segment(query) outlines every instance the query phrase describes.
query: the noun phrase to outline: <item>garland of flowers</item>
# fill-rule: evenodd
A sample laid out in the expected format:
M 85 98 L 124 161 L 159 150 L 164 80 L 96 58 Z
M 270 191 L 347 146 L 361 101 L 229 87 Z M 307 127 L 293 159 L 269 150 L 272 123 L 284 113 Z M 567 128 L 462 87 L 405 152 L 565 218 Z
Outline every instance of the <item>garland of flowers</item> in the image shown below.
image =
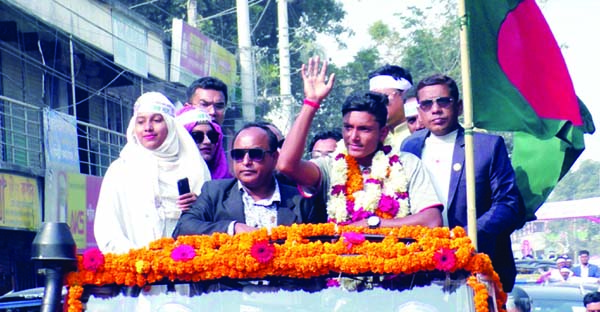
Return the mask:
M 460 270 L 468 271 L 474 276 L 482 274 L 488 277 L 495 287 L 499 308 L 506 300 L 506 295 L 502 292 L 498 275 L 493 270 L 490 259 L 486 254 L 477 254 L 463 228 L 430 228 L 419 226 L 407 226 L 400 228 L 388 228 L 372 229 L 328 224 L 306 224 L 275 227 L 269 233 L 264 229 L 249 233 L 243 233 L 232 236 L 222 233 L 215 233 L 210 236 L 182 236 L 177 239 L 163 238 L 153 242 L 146 248 L 130 250 L 127 254 L 101 254 L 97 248 L 87 250 L 82 256 L 78 256 L 78 270 L 68 274 L 66 280 L 69 287 L 67 302 L 69 311 L 80 311 L 84 308 L 81 299 L 84 286 L 113 284 L 129 286 L 142 286 L 166 279 L 173 281 L 193 282 L 223 278 L 242 279 L 258 279 L 272 276 L 296 278 L 308 278 L 342 273 L 358 275 L 367 273 L 382 274 L 411 274 L 416 272 L 440 270 L 451 273 Z M 487 311 L 487 289 L 479 287 L 477 283 L 472 281 L 468 284 L 474 289 L 477 312 Z M 338 235 L 342 238 L 336 241 L 309 241 L 307 237 Z M 381 242 L 372 242 L 365 239 L 364 234 L 379 234 L 385 236 Z M 406 244 L 398 238 L 415 238 L 415 243 Z
M 328 197 L 327 211 L 330 221 L 342 224 L 347 224 L 376 215 L 382 218 L 389 219 L 407 216 L 410 211 L 408 196 L 408 181 L 398 154 L 390 154 L 391 148 L 387 146 L 376 152 L 372 160 L 372 168 L 368 179 L 364 180 L 359 165 L 355 159 L 347 153 L 344 143 L 338 143 L 330 173 L 331 187 Z

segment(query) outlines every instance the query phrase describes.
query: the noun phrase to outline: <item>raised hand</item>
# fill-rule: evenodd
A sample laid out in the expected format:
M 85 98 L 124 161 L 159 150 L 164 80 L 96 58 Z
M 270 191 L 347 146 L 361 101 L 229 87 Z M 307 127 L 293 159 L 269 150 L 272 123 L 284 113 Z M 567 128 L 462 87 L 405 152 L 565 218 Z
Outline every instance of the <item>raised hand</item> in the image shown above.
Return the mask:
M 335 79 L 335 74 L 332 73 L 327 80 L 327 63 L 325 60 L 319 70 L 320 62 L 319 56 L 309 58 L 308 65 L 303 64 L 301 68 L 301 73 L 303 81 L 304 87 L 305 98 L 313 102 L 320 103 L 330 92 L 333 86 Z

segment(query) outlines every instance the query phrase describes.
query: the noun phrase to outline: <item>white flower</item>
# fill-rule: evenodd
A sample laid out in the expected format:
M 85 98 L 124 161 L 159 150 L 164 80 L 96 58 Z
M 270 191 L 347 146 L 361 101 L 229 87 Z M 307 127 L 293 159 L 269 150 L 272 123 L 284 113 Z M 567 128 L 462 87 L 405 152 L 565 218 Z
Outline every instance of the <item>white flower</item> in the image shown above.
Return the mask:
M 381 181 L 382 180 L 386 178 L 387 174 L 387 170 L 389 166 L 389 161 L 388 159 L 382 151 L 378 151 L 374 156 L 372 161 L 371 172 L 371 178 L 376 179 Z
M 378 151 L 374 156 L 372 161 L 371 172 L 367 178 L 377 180 L 381 183 L 364 183 L 363 190 L 356 191 L 352 194 L 355 199 L 354 208 L 356 210 L 362 209 L 373 213 L 377 210 L 382 193 L 395 198 L 397 192 L 408 192 L 408 180 L 401 163 L 394 163 L 391 167 L 389 164 L 389 159 L 382 151 Z M 334 195 L 330 194 L 335 185 L 345 185 L 348 178 L 348 169 L 346 159 L 341 156 L 338 160 L 334 158 L 330 172 L 330 182 L 331 188 L 328 193 L 328 202 L 327 209 L 328 217 L 336 220 L 336 222 L 342 222 L 349 221 L 352 217 L 347 210 L 347 199 L 345 194 L 341 193 Z M 404 199 L 397 199 L 400 207 L 396 217 L 403 217 L 409 214 L 410 210 L 409 198 Z M 346 148 L 343 142 L 338 142 L 334 156 L 335 157 L 340 153 L 347 154 Z M 396 154 L 389 154 L 390 158 Z M 363 181 L 367 180 L 363 175 Z

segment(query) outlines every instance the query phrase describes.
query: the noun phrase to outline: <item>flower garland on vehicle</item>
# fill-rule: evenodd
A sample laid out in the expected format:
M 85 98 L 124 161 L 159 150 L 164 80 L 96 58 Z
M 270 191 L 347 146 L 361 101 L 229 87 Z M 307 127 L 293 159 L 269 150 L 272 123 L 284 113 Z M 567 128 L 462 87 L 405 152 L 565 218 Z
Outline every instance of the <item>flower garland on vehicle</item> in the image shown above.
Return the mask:
M 347 224 L 367 218 L 374 215 L 387 219 L 403 217 L 408 215 L 410 211 L 408 187 L 408 180 L 398 154 L 390 153 L 391 149 L 388 145 L 376 152 L 372 160 L 371 172 L 368 179 L 364 180 L 360 167 L 355 158 L 349 155 L 343 142 L 339 142 L 334 153 L 333 165 L 330 172 L 331 186 L 328 196 L 327 211 L 330 221 L 342 224 Z
M 225 277 L 235 279 L 260 279 L 272 276 L 296 278 L 308 278 L 342 273 L 351 274 L 406 274 L 438 270 L 451 273 L 461 269 L 472 273 L 472 277 L 482 273 L 495 284 L 497 304 L 500 308 L 506 300 L 506 295 L 502 292 L 498 275 L 494 272 L 488 255 L 476 253 L 463 228 L 430 228 L 419 226 L 372 229 L 328 224 L 298 224 L 273 228 L 269 234 L 266 229 L 231 236 L 224 233 L 215 233 L 210 236 L 182 236 L 177 239 L 163 238 L 153 242 L 147 248 L 133 249 L 127 254 L 98 254 L 97 249 L 91 249 L 78 258 L 78 270 L 67 275 L 69 293 L 67 299 L 68 311 L 80 311 L 84 308 L 81 299 L 84 286 L 113 284 L 129 286 L 142 286 L 166 279 L 186 282 L 217 279 Z M 475 290 L 475 301 L 478 312 L 488 311 L 487 290 L 483 284 L 470 280 L 469 285 Z M 341 238 L 334 242 L 328 240 L 310 242 L 307 238 L 313 236 L 328 236 L 337 235 Z M 372 242 L 364 239 L 363 234 L 379 234 L 385 236 L 381 242 Z M 415 238 L 415 243 L 406 244 L 398 238 Z

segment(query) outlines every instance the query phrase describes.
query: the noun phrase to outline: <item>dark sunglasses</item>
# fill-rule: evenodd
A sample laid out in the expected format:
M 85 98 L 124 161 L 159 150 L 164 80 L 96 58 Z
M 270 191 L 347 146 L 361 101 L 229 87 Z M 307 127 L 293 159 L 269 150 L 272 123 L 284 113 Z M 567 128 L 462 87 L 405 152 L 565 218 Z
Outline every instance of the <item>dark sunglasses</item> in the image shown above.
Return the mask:
M 450 97 L 440 97 L 436 99 L 426 100 L 419 101 L 419 106 L 422 111 L 426 112 L 430 110 L 435 102 L 441 108 L 447 108 L 453 103 L 453 99 Z
M 258 148 L 254 148 L 250 149 L 233 149 L 229 152 L 233 160 L 239 162 L 243 160 L 246 154 L 248 154 L 251 161 L 259 162 L 263 160 L 265 156 L 266 153 L 273 153 L 273 151 L 268 151 Z
M 219 137 L 219 133 L 215 130 L 211 130 L 206 133 L 202 131 L 195 131 L 191 132 L 191 135 L 194 140 L 197 144 L 200 144 L 204 142 L 204 138 L 206 134 L 209 141 L 213 144 L 217 143 Z

